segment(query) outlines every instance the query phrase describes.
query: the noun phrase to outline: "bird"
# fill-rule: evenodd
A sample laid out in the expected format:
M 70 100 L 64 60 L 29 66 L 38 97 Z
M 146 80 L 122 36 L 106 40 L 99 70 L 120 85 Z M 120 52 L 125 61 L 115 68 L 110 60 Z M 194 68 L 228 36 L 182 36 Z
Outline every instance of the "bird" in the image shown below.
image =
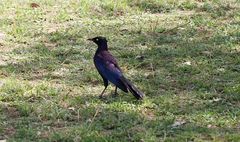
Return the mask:
M 115 93 L 113 94 L 117 95 L 117 90 L 118 88 L 127 93 L 130 92 L 131 92 L 134 97 L 139 100 L 144 98 L 145 95 L 138 89 L 127 79 L 124 76 L 122 71 L 117 62 L 117 61 L 109 51 L 106 37 L 98 36 L 96 37 L 87 39 L 95 43 L 98 47 L 93 58 L 94 64 L 98 72 L 102 78 L 104 83 L 105 88 L 103 90 L 99 96 L 101 98 L 102 98 L 104 93 L 108 86 L 110 82 L 115 85 Z

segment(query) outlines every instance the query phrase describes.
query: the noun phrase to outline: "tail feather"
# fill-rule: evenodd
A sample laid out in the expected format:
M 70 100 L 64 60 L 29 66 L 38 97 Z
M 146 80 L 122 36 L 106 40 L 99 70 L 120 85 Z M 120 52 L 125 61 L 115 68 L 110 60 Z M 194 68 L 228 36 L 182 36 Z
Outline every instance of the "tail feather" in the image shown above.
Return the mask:
M 136 88 L 130 81 L 123 77 L 122 79 L 121 79 L 124 84 L 125 84 L 128 89 L 136 98 L 137 99 L 143 99 L 144 95 L 141 91 Z

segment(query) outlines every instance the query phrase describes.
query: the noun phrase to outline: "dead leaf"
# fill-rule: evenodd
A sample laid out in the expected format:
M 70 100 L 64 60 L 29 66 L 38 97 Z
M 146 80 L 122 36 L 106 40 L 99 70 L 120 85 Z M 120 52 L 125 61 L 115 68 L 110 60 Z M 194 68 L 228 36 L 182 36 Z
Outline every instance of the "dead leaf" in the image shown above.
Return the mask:
M 187 123 L 185 120 L 177 120 L 174 122 L 175 123 L 170 126 L 173 127 L 175 128 L 178 127 Z
M 5 34 L 1 32 L 0 33 L 0 40 L 3 40 L 5 38 Z
M 183 63 L 182 64 L 182 65 L 186 65 L 190 66 L 191 65 L 191 61 L 187 61 Z
M 70 107 L 67 109 L 74 111 L 75 111 L 75 108 L 74 107 Z
M 68 108 L 69 106 L 70 105 L 66 102 L 62 101 L 60 103 L 63 108 Z
M 210 56 L 212 55 L 212 52 L 208 51 L 202 51 L 202 54 Z
M 44 43 L 45 46 L 50 50 L 55 49 L 53 48 L 57 47 L 57 44 L 55 43 Z
M 209 128 L 217 128 L 217 126 L 209 124 L 206 126 Z
M 20 114 L 17 110 L 16 108 L 12 107 L 7 107 L 7 112 L 10 117 L 15 118 L 19 117 L 20 115 Z
M 146 56 L 141 55 L 138 55 L 134 58 L 141 61 L 143 61 L 145 57 Z
M 213 102 L 218 102 L 222 100 L 221 98 L 212 98 L 214 99 L 210 100 L 211 104 Z
M 32 3 L 29 5 L 33 8 L 36 8 L 41 7 L 36 3 Z
M 4 82 L 2 81 L 0 81 L 0 86 L 1 88 L 4 84 Z

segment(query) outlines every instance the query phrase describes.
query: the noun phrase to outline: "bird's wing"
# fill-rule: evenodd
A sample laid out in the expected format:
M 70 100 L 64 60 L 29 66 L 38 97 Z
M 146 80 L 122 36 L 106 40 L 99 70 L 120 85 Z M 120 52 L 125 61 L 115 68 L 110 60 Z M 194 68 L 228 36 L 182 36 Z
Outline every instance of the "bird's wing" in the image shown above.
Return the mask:
M 99 70 L 103 76 L 107 78 L 106 76 L 110 76 L 110 75 L 115 77 L 118 78 L 123 75 L 122 74 L 122 73 L 118 65 L 117 64 L 116 60 L 112 56 L 108 54 L 104 54 L 104 55 L 99 54 L 95 59 L 96 65 Z
M 121 72 L 122 72 L 119 66 L 118 65 L 117 61 L 108 51 L 104 51 L 100 54 L 100 58 L 102 58 L 105 62 L 106 60 L 106 64 L 110 64 L 108 65 L 113 64 L 115 68 L 116 68 Z
M 106 78 L 111 82 L 121 89 L 126 91 L 127 90 L 125 85 L 124 85 L 120 79 L 123 75 L 121 70 L 118 65 L 116 59 L 108 52 L 103 52 L 105 53 L 99 54 L 95 57 L 95 64 L 100 74 Z

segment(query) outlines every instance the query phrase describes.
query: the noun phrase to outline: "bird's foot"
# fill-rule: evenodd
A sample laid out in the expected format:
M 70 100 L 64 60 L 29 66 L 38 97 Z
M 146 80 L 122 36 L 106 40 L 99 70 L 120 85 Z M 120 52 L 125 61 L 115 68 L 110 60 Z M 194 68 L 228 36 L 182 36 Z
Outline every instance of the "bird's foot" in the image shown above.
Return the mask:
M 103 95 L 100 95 L 98 96 L 100 100 L 101 99 L 103 98 Z
M 114 98 L 119 96 L 119 94 L 117 93 L 113 93 L 112 96 Z

